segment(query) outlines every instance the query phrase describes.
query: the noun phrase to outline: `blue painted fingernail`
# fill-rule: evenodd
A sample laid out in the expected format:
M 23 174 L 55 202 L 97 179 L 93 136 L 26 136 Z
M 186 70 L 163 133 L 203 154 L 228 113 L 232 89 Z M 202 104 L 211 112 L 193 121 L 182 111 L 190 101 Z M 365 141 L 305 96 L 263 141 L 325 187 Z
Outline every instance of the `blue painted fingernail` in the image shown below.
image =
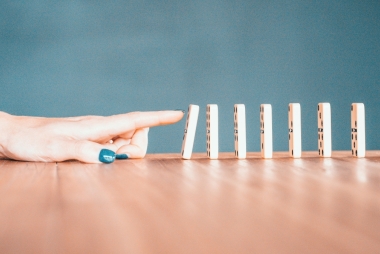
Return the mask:
M 125 160 L 123 159 L 128 159 L 129 158 L 127 154 L 116 154 L 116 159 Z
M 99 161 L 100 161 L 107 164 L 114 162 L 116 154 L 111 150 L 106 149 L 102 149 L 100 152 L 99 157 Z

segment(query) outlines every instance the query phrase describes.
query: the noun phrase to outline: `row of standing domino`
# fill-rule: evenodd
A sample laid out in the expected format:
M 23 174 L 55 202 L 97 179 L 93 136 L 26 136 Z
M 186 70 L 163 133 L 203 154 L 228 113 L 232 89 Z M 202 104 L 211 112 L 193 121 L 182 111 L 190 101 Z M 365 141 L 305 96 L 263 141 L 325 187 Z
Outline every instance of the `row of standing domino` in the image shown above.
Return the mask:
M 352 155 L 356 157 L 365 157 L 365 109 L 363 103 L 352 103 L 351 108 L 351 139 Z M 318 152 L 321 157 L 331 157 L 332 148 L 331 139 L 331 108 L 329 103 L 319 103 L 317 108 L 318 118 Z M 288 107 L 289 145 L 289 156 L 300 159 L 302 150 L 301 143 L 301 108 L 299 103 L 290 103 Z M 218 106 L 215 104 L 208 104 L 206 110 L 206 136 L 207 156 L 211 159 L 217 159 L 219 151 L 218 138 Z M 272 158 L 273 154 L 272 127 L 272 108 L 270 104 L 260 104 L 260 111 L 261 152 L 262 158 Z M 246 133 L 245 104 L 234 104 L 234 127 L 235 157 L 241 159 L 246 158 Z M 182 148 L 182 159 L 191 159 L 199 112 L 199 106 L 190 104 L 188 110 L 187 118 L 184 132 Z

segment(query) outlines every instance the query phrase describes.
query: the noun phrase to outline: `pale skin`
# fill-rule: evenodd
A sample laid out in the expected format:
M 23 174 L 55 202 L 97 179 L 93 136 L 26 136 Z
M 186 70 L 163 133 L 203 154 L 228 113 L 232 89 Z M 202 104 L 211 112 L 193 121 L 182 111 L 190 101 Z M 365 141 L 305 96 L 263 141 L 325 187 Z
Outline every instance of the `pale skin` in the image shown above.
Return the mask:
M 152 112 L 135 112 L 105 117 L 99 116 L 90 116 L 63 118 L 52 118 L 17 116 L 11 115 L 4 112 L 0 112 L 0 158 L 5 158 L 23 161 L 48 162 L 59 162 L 69 160 L 76 160 L 87 163 L 101 163 L 99 160 L 99 154 L 102 149 L 107 149 L 119 154 L 125 154 L 130 158 L 143 158 L 146 154 L 148 143 L 148 136 L 149 128 L 162 125 L 172 124 L 181 120 L 184 114 L 182 111 L 154 111 Z

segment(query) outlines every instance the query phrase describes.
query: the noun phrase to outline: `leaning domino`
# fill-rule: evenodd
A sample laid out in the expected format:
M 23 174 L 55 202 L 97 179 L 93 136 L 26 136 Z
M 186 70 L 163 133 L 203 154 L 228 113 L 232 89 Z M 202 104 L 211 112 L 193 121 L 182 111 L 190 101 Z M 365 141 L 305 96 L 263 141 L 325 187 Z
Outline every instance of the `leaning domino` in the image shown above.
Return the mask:
M 184 132 L 182 147 L 182 158 L 185 159 L 190 159 L 192 154 L 193 147 L 196 130 L 199 112 L 199 106 L 190 104 L 188 109 L 188 113 L 185 127 Z
M 245 105 L 243 104 L 235 104 L 234 107 L 234 131 L 235 155 L 238 159 L 242 159 L 246 158 L 246 126 L 245 109 Z
M 351 106 L 351 137 L 352 151 L 352 155 L 358 157 L 365 157 L 366 147 L 365 149 L 366 144 L 365 139 L 365 108 L 363 103 L 353 103 Z
M 298 103 L 290 103 L 288 107 L 288 118 L 289 140 L 289 155 L 294 158 L 300 158 L 301 156 L 302 151 L 301 142 L 301 111 L 300 104 Z
M 218 106 L 215 104 L 209 104 L 207 105 L 206 114 L 206 136 L 207 156 L 211 159 L 217 159 L 218 157 Z
M 331 157 L 332 148 L 331 131 L 331 111 L 330 104 L 328 103 L 319 103 L 318 106 L 318 152 L 321 157 Z
M 273 151 L 272 130 L 272 108 L 270 104 L 261 104 L 260 109 L 260 118 L 261 146 L 261 156 L 264 158 L 272 158 Z

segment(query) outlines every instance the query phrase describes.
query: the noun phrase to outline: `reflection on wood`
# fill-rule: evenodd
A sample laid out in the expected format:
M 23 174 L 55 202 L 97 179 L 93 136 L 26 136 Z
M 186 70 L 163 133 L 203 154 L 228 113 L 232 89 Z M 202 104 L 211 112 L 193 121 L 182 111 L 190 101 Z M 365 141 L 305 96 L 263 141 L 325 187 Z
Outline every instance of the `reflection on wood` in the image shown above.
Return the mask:
M 356 159 L 348 152 L 333 152 L 332 158 L 319 158 L 316 152 L 305 152 L 302 159 L 290 159 L 287 152 L 274 152 L 274 159 L 262 160 L 259 153 L 247 153 L 247 160 L 237 160 L 232 153 L 220 154 L 220 160 L 208 160 L 205 154 L 194 154 L 192 160 L 182 160 L 179 154 L 154 154 L 140 160 L 117 161 L 110 165 L 85 164 L 77 162 L 53 163 L 29 163 L 0 160 L 0 253 L 253 253 L 376 253 L 380 248 L 380 151 L 369 151 L 366 158 Z

